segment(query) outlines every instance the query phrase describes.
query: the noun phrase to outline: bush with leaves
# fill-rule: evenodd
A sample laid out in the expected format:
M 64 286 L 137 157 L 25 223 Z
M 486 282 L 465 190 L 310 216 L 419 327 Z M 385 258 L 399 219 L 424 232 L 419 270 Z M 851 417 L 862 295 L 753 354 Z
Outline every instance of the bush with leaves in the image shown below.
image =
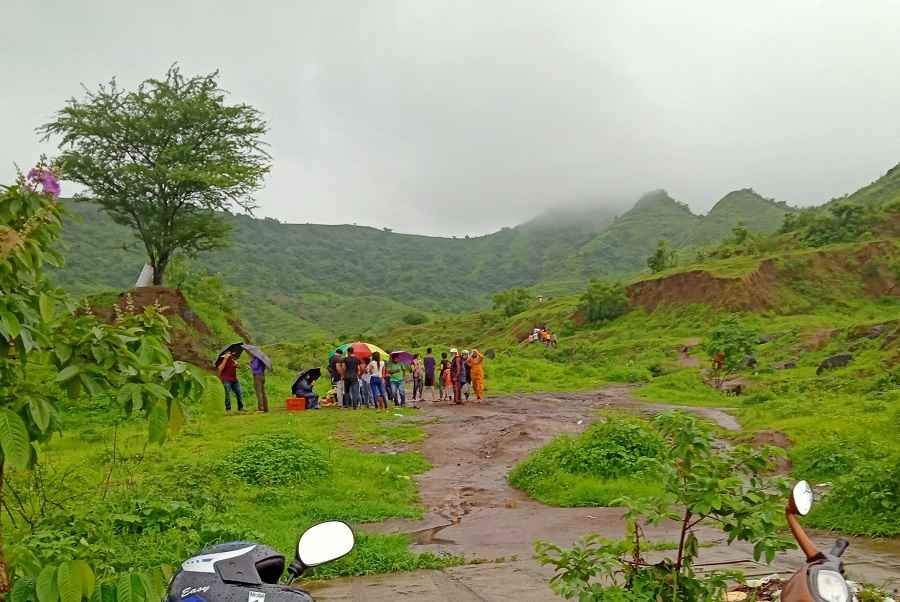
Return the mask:
M 888 457 L 862 461 L 836 478 L 831 492 L 822 502 L 815 507 L 811 516 L 811 522 L 817 526 L 828 528 L 850 528 L 852 532 L 863 533 L 872 536 L 890 537 L 900 534 L 900 457 Z
M 628 311 L 629 301 L 622 283 L 609 283 L 594 279 L 589 282 L 586 292 L 582 295 L 579 310 L 583 312 L 587 321 L 593 323 L 600 323 L 615 319 Z
M 514 288 L 494 294 L 493 299 L 493 309 L 500 310 L 508 317 L 515 315 L 524 311 L 528 308 L 531 298 L 527 290 L 522 288 Z
M 653 273 L 659 273 L 675 265 L 675 254 L 674 250 L 670 250 L 666 240 L 659 240 L 657 247 L 653 254 L 646 261 L 647 265 Z
M 794 544 L 779 534 L 779 519 L 791 487 L 784 479 L 770 479 L 763 476 L 775 458 L 784 454 L 783 450 L 768 447 L 758 451 L 746 444 L 718 451 L 713 433 L 689 414 L 670 412 L 657 417 L 652 424 L 665 442 L 663 454 L 643 461 L 662 483 L 665 494 L 659 498 L 634 500 L 625 498 L 620 502 L 626 506 L 627 536 L 622 541 L 610 542 L 591 535 L 569 549 L 539 541 L 536 546 L 538 561 L 556 569 L 550 585 L 558 595 L 581 602 L 617 601 L 640 602 L 689 602 L 721 600 L 729 579 L 740 577 L 734 573 L 715 572 L 699 575 L 693 570 L 701 545 L 694 531 L 706 522 L 713 523 L 725 532 L 729 543 L 736 540 L 754 544 L 754 557 L 771 563 L 776 552 L 791 548 Z M 643 529 L 644 524 L 657 524 L 665 520 L 677 520 L 681 526 L 674 557 L 669 556 L 654 564 L 647 564 L 643 555 L 647 550 L 660 547 L 646 541 Z
M 295 435 L 288 433 L 275 433 L 249 438 L 245 444 L 238 448 L 219 464 L 219 469 L 222 473 L 232 476 L 252 485 L 286 485 L 308 483 L 324 478 L 330 473 L 330 465 L 328 459 L 320 449 L 310 445 Z
M 708 354 L 714 361 L 714 365 L 719 377 L 733 373 L 741 367 L 753 350 L 757 339 L 757 333 L 743 326 L 736 316 L 732 316 L 723 319 L 714 327 L 705 344 L 705 348 Z
M 150 440 L 162 444 L 170 430 L 178 430 L 184 421 L 183 402 L 197 399 L 202 392 L 204 381 L 189 365 L 173 361 L 166 345 L 167 323 L 156 307 L 149 307 L 141 314 L 121 313 L 113 324 L 98 321 L 89 311 L 77 311 L 73 302 L 44 278 L 44 263 L 59 267 L 63 258 L 52 247 L 60 232 L 62 208 L 58 202 L 59 187 L 53 169 L 42 163 L 11 186 L 0 188 L 0 289 L 4 293 L 0 299 L 0 489 L 5 471 L 29 469 L 37 460 L 35 444 L 46 441 L 61 428 L 59 397 L 66 391 L 71 398 L 111 394 L 126 414 L 140 414 L 148 419 Z M 9 577 L 4 557 L 0 553 L 0 596 L 9 590 Z

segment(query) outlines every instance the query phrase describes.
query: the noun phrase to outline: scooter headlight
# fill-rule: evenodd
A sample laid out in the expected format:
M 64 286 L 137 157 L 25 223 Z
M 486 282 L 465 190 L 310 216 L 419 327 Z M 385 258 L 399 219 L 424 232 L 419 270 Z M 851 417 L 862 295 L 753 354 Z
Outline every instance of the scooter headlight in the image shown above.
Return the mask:
M 818 570 L 813 576 L 813 587 L 817 600 L 824 602 L 850 602 L 851 598 L 850 592 L 847 583 L 841 574 L 833 570 Z

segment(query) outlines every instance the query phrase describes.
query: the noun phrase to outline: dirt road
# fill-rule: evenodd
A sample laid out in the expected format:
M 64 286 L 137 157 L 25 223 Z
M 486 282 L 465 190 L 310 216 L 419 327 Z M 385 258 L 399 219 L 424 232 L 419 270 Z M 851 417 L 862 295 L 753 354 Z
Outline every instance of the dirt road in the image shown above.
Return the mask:
M 425 426 L 429 434 L 421 449 L 434 468 L 417 478 L 423 503 L 430 511 L 423 521 L 390 521 L 364 527 L 372 531 L 409 533 L 414 540 L 414 550 L 457 553 L 480 563 L 441 570 L 332 581 L 313 588 L 316 600 L 363 600 L 375 602 L 392 600 L 443 601 L 555 600 L 547 584 L 552 573 L 532 559 L 534 541 L 540 539 L 568 545 L 591 531 L 615 538 L 624 534 L 621 508 L 552 508 L 531 500 L 506 482 L 508 471 L 530 451 L 560 434 L 583 431 L 597 418 L 597 410 L 607 407 L 627 408 L 642 413 L 655 413 L 673 407 L 634 399 L 631 388 L 622 386 L 589 393 L 564 393 L 521 395 L 492 399 L 488 404 L 459 406 L 426 403 L 420 415 L 438 419 Z M 900 549 L 864 549 L 855 541 L 847 553 L 848 570 L 878 583 L 889 579 L 900 585 Z M 753 558 L 750 546 L 717 544 L 703 549 L 700 562 L 730 562 L 752 574 L 786 573 L 800 558 L 790 553 L 770 568 L 743 561 Z M 740 428 L 735 419 L 721 409 L 682 407 L 733 431 Z M 676 524 L 664 524 L 648 532 L 671 540 L 677 532 Z M 721 533 L 710 529 L 699 536 L 706 542 L 721 542 Z

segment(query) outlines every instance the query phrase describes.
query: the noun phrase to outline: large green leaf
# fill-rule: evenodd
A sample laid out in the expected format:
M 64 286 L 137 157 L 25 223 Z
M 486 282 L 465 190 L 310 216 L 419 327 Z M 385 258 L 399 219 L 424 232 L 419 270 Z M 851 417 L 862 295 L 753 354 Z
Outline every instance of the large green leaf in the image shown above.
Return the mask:
M 49 403 L 44 398 L 31 398 L 28 402 L 28 407 L 30 416 L 41 432 L 46 432 L 49 426 L 52 409 Z
M 59 594 L 56 577 L 57 567 L 51 565 L 44 568 L 38 576 L 36 584 L 36 591 L 39 602 L 57 602 L 59 598 Z
M 32 577 L 23 577 L 16 579 L 10 594 L 10 602 L 31 602 L 36 600 L 35 581 Z
M 9 339 L 17 338 L 21 330 L 21 325 L 15 314 L 4 310 L 0 310 L 0 322 L 2 322 L 3 328 Z
M 155 402 L 151 409 L 148 416 L 149 426 L 149 440 L 154 443 L 162 444 L 166 440 L 168 424 L 168 414 L 164 402 Z
M 19 415 L 7 408 L 0 408 L 0 449 L 2 449 L 4 462 L 15 468 L 23 469 L 29 467 L 32 457 L 32 450 L 26 425 Z
M 90 598 L 94 592 L 95 586 L 95 577 L 93 571 L 86 561 L 82 560 L 76 560 L 71 563 L 74 572 L 78 574 L 81 583 L 81 587 L 84 597 Z
M 78 375 L 81 371 L 81 367 L 76 364 L 66 367 L 57 374 L 55 381 L 60 383 L 65 382 L 69 380 Z
M 116 585 L 116 594 L 117 602 L 135 602 L 133 595 L 131 575 L 127 573 L 119 575 Z
M 55 301 L 50 297 L 44 293 L 41 293 L 39 297 L 39 307 L 41 318 L 46 322 L 51 322 L 55 313 Z
M 169 401 L 169 426 L 173 434 L 177 434 L 181 429 L 185 421 L 184 411 L 181 402 L 177 399 L 173 399 Z
M 81 602 L 82 595 L 81 576 L 75 571 L 70 563 L 66 562 L 60 564 L 57 570 L 57 581 L 59 592 L 60 602 Z
M 156 383 L 146 383 L 142 386 L 145 390 L 153 394 L 156 398 L 161 399 L 168 399 L 172 396 L 169 391 L 160 385 Z

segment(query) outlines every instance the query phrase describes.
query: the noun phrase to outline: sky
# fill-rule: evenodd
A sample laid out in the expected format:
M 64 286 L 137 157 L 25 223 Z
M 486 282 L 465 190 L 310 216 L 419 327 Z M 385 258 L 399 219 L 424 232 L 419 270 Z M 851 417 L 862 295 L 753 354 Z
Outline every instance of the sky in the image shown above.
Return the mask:
M 73 96 L 114 76 L 124 88 L 161 75 L 176 61 L 187 74 L 217 70 L 231 101 L 252 103 L 268 118 L 272 170 L 258 194 L 256 214 L 289 222 L 355 223 L 431 235 L 476 235 L 524 222 L 542 211 L 567 204 L 626 207 L 645 191 L 662 188 L 700 214 L 731 190 L 752 186 L 760 194 L 799 205 L 815 204 L 856 190 L 900 162 L 900 1 L 666 0 L 407 0 L 268 0 L 264 2 L 222 0 L 0 0 L 0 181 L 9 181 L 17 164 L 25 168 L 42 153 L 54 154 L 55 142 L 41 142 L 34 130 Z

